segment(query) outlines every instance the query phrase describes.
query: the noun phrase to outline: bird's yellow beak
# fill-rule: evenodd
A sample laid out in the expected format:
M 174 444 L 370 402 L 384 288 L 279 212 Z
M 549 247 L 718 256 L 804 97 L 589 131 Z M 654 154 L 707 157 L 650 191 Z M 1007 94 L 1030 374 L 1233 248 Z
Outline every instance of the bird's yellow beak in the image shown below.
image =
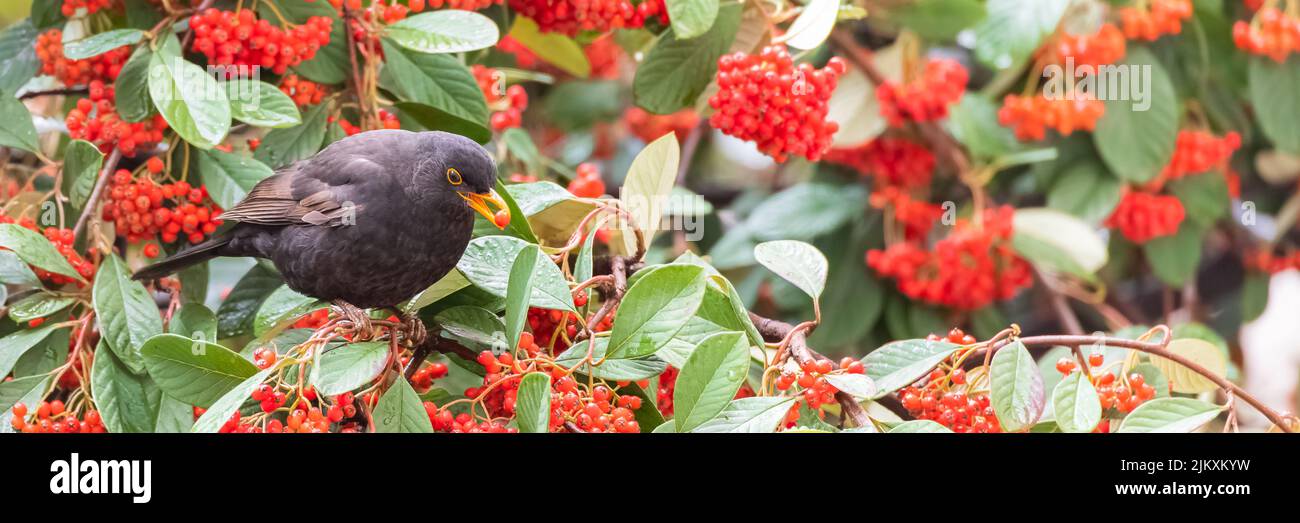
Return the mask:
M 500 229 L 504 229 L 509 223 L 511 218 L 508 206 L 495 190 L 491 190 L 487 193 L 458 193 L 472 209 L 484 217 Z M 489 204 L 494 205 L 498 210 L 494 212 Z

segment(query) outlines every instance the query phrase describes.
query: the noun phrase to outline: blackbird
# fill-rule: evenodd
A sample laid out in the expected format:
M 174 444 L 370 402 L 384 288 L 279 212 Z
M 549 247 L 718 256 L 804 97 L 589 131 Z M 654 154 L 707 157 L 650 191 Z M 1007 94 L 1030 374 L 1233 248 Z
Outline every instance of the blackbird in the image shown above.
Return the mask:
M 402 130 L 377 130 L 357 134 L 334 142 L 310 158 L 285 166 L 253 187 L 245 199 L 221 215 L 222 221 L 237 222 L 204 242 L 136 272 L 133 279 L 155 279 L 219 256 L 266 258 L 274 263 L 291 290 L 333 303 L 345 317 L 368 328 L 368 317 L 359 309 L 392 307 L 427 288 L 455 267 L 471 238 L 475 211 L 502 229 L 509 216 L 504 202 L 494 190 L 497 167 L 482 146 L 462 136 L 441 132 L 413 132 Z M 505 211 L 499 222 L 489 204 Z

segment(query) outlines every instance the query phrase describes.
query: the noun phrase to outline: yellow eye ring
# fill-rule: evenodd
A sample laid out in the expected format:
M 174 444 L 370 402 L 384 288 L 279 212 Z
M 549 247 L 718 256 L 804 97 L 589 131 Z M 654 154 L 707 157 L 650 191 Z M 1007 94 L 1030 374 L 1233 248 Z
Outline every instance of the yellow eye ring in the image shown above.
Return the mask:
M 463 179 L 459 171 L 454 168 L 449 168 L 446 173 L 448 182 L 453 185 L 458 186 L 463 183 Z

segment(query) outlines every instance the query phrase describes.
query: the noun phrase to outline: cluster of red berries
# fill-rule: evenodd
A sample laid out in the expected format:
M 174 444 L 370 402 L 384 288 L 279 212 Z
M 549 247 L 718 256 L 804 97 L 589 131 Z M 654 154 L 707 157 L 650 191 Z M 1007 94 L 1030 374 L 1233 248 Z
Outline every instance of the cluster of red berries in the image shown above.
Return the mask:
M 1072 60 L 1076 67 L 1086 65 L 1094 67 L 1115 63 L 1124 57 L 1126 50 L 1126 39 L 1118 27 L 1109 22 L 1101 25 L 1095 33 L 1080 35 L 1061 32 L 1052 44 L 1044 49 L 1048 54 L 1048 59 L 1054 63 L 1063 64 L 1068 60 Z
M 907 83 L 886 82 L 877 87 L 876 93 L 881 113 L 892 127 L 901 127 L 906 121 L 921 122 L 936 121 L 945 118 L 948 114 L 950 105 L 960 100 L 965 91 L 969 78 L 969 74 L 965 67 L 956 61 L 949 59 L 928 60 L 924 67 L 921 76 Z
M 777 390 L 784 392 L 791 390 L 796 384 L 799 388 L 798 395 L 799 400 L 790 409 L 785 420 L 785 427 L 790 428 L 796 425 L 800 417 L 800 401 L 810 409 L 819 412 L 822 405 L 835 403 L 835 394 L 839 391 L 824 377 L 839 370 L 848 374 L 865 374 L 865 366 L 859 361 L 846 357 L 840 363 L 839 369 L 829 360 L 810 360 L 801 364 L 798 372 L 784 371 L 776 380 L 774 384 Z
M 1183 20 L 1189 19 L 1193 13 L 1193 7 L 1192 0 L 1149 0 L 1146 10 L 1136 7 L 1129 7 L 1121 8 L 1119 12 L 1124 34 L 1128 39 L 1154 41 L 1164 34 L 1180 34 Z
M 256 366 L 260 369 L 265 369 L 274 365 L 278 358 L 278 354 L 273 348 L 267 347 L 259 347 L 253 351 L 253 360 Z
M 295 74 L 290 74 L 283 77 L 280 84 L 279 89 L 287 95 L 299 106 L 306 106 L 319 104 L 327 93 L 326 87 L 320 84 L 301 78 Z
M 582 163 L 576 167 L 576 175 L 570 182 L 567 187 L 568 191 L 577 197 L 596 198 L 605 194 L 606 187 L 601 177 L 601 174 L 596 164 L 592 163 Z
M 87 84 L 93 80 L 112 81 L 116 79 L 122 67 L 131 55 L 131 46 L 123 46 L 84 60 L 70 60 L 63 54 L 62 33 L 60 29 L 52 29 L 39 35 L 35 43 L 35 51 L 42 64 L 41 74 L 55 76 L 62 84 L 70 86 Z
M 1130 241 L 1136 244 L 1143 244 L 1155 238 L 1176 234 L 1185 216 L 1185 210 L 1180 200 L 1172 196 L 1162 195 L 1136 190 L 1127 190 L 1112 213 L 1105 221 L 1106 226 L 1118 230 Z
M 1092 131 L 1105 111 L 1105 104 L 1094 97 L 1079 95 L 1067 98 L 1049 98 L 1043 95 L 1023 96 L 1014 95 L 1007 95 L 998 113 L 998 119 L 1001 125 L 1012 128 L 1016 137 L 1022 141 L 1039 141 L 1045 138 L 1047 129 L 1054 129 L 1062 136 L 1066 136 L 1077 130 Z
M 899 391 L 898 396 L 902 405 L 913 418 L 934 421 L 957 433 L 997 433 L 1002 431 L 986 390 L 973 390 L 968 382 L 965 370 L 947 361 L 913 384 Z M 977 339 L 954 327 L 946 336 L 931 334 L 926 339 L 933 341 L 946 341 L 960 345 L 972 345 Z
M 323 326 L 328 322 L 329 314 L 329 309 L 322 308 L 303 315 L 291 325 L 291 329 L 309 329 L 314 330 Z
M 11 425 L 15 431 L 26 433 L 105 433 L 106 429 L 99 414 L 96 410 L 87 410 L 80 420 L 75 413 L 65 410 L 65 405 L 60 399 L 48 402 L 42 401 L 34 412 L 29 413 L 27 405 L 20 403 L 15 403 L 11 409 L 12 416 Z M 30 421 L 26 420 L 29 414 L 34 414 L 34 419 Z
M 159 185 L 148 175 L 133 180 L 130 172 L 123 169 L 113 174 L 112 185 L 102 212 L 103 219 L 114 223 L 118 235 L 126 238 L 129 244 L 152 240 L 156 235 L 163 243 L 174 243 L 183 236 L 192 244 L 200 243 L 209 235 L 213 234 L 221 223 L 221 209 L 210 201 L 205 186 L 193 187 L 185 181 Z M 161 172 L 162 162 L 154 156 L 146 165 L 151 173 Z
M 603 33 L 616 29 L 641 27 L 645 17 L 639 12 L 639 8 L 628 0 L 509 0 L 511 10 L 534 20 L 543 32 L 556 32 L 572 36 L 584 31 L 593 31 Z M 643 6 L 653 2 L 642 2 Z
M 1259 251 L 1246 254 L 1243 261 L 1245 266 L 1249 269 L 1273 274 L 1289 270 L 1300 270 L 1300 251 L 1294 250 L 1285 254 L 1276 254 L 1267 250 L 1259 250 Z
M 905 189 L 915 189 L 929 186 L 935 165 L 935 156 L 929 149 L 908 139 L 889 137 L 880 137 L 858 147 L 833 149 L 826 154 L 826 161 L 845 165 L 854 169 L 864 176 L 872 175 L 877 187 L 897 187 Z
M 434 380 L 444 377 L 448 374 L 449 368 L 445 363 L 437 362 L 433 362 L 420 368 L 411 376 L 410 381 L 413 387 L 418 391 L 427 391 L 432 385 Z M 405 360 L 402 365 L 406 365 Z
M 114 0 L 63 0 L 61 8 L 61 13 L 66 17 L 72 17 L 77 14 L 78 10 L 84 8 L 87 14 L 93 14 L 101 10 L 107 10 L 114 7 Z
M 269 384 L 263 383 L 253 390 L 250 395 L 251 399 L 260 403 L 260 407 L 263 412 L 268 413 L 272 412 L 285 404 L 287 398 L 285 394 Z
M 252 10 L 226 11 L 210 8 L 203 12 L 192 16 L 189 22 L 195 36 L 192 49 L 205 55 L 211 64 L 256 66 L 270 69 L 276 74 L 284 74 L 288 68 L 314 57 L 317 50 L 329 42 L 332 22 L 330 17 L 316 16 L 309 18 L 305 24 L 295 26 L 287 31 L 274 26 L 265 20 L 257 19 Z
M 1155 397 L 1157 393 L 1156 388 L 1145 382 L 1145 377 L 1139 373 L 1130 373 L 1124 381 L 1117 384 L 1115 374 L 1111 372 L 1091 374 L 1090 380 L 1097 392 L 1103 409 L 1116 409 L 1125 414 L 1131 412 L 1143 403 Z M 1066 376 L 1076 371 L 1078 366 L 1077 362 L 1072 357 L 1062 357 L 1056 364 L 1056 370 Z M 1099 352 L 1091 354 L 1088 358 L 1088 365 L 1094 369 L 1100 369 L 1104 362 L 1104 355 Z M 1102 433 L 1107 430 L 1097 430 Z
M 96 271 L 96 266 L 82 257 L 73 247 L 75 238 L 71 229 L 61 229 L 54 227 L 38 228 L 33 220 L 26 218 L 15 220 L 5 215 L 0 215 L 0 223 L 15 224 L 33 231 L 42 233 L 75 270 L 87 281 L 91 281 Z M 55 286 L 59 286 L 75 282 L 80 288 L 86 284 L 66 276 L 49 272 L 34 266 L 31 268 L 38 278 Z
M 540 345 L 554 348 L 556 353 L 568 348 L 570 342 L 578 333 L 577 315 L 553 309 L 530 308 L 527 317 L 527 321 L 532 334 Z M 592 325 L 593 332 L 603 332 L 611 329 L 615 313 L 611 312 L 597 324 Z M 574 304 L 579 307 L 585 306 L 587 302 L 586 292 L 580 292 L 574 295 Z
M 1260 10 L 1251 22 L 1237 21 L 1233 28 L 1233 38 L 1237 47 L 1249 53 L 1269 57 L 1279 63 L 1284 62 L 1291 52 L 1300 52 L 1300 19 L 1274 7 L 1269 7 Z
M 396 115 L 382 109 L 378 111 L 379 123 L 380 128 L 385 129 L 401 129 L 401 123 L 399 119 Z M 345 119 L 332 116 L 327 118 L 327 124 L 333 123 L 337 123 L 344 132 L 346 136 L 351 136 L 363 131 L 362 128 Z
M 606 34 L 585 45 L 583 49 L 590 67 L 589 78 L 610 80 L 618 78 L 620 71 L 620 67 L 624 53 L 623 49 L 616 41 L 613 34 Z M 643 2 L 643 6 L 653 2 Z
M 719 90 L 708 101 L 715 112 L 710 118 L 710 125 L 727 134 L 741 139 L 755 142 L 760 151 L 783 163 L 790 154 L 818 161 L 829 148 L 838 125 L 827 120 L 828 102 L 840 76 L 846 72 L 846 62 L 834 56 L 823 69 L 816 69 L 807 63 L 796 64 L 784 46 L 767 46 L 757 55 L 741 53 L 725 55 L 719 59 L 716 79 Z
M 670 132 L 674 133 L 679 143 L 685 141 L 692 129 L 699 124 L 699 116 L 693 109 L 686 109 L 667 115 L 656 115 L 638 107 L 632 106 L 624 113 L 623 120 L 630 131 L 644 143 L 650 143 Z
M 1229 132 L 1220 138 L 1207 131 L 1185 130 L 1178 134 L 1173 155 L 1162 173 L 1161 180 L 1177 179 L 1189 175 L 1203 173 L 1217 168 L 1226 170 L 1228 161 L 1232 155 L 1241 145 L 1240 135 L 1235 132 Z
M 489 420 L 478 422 L 468 413 L 462 413 L 454 415 L 447 409 L 439 409 L 435 403 L 426 401 L 423 405 L 430 419 L 433 429 L 440 432 L 459 433 L 517 433 L 518 429 L 508 427 L 506 421 L 499 419 Z
M 156 113 L 142 121 L 133 123 L 123 121 L 115 108 L 114 88 L 111 84 L 105 85 L 101 80 L 92 80 L 89 85 L 88 97 L 78 100 L 75 107 L 69 111 L 65 119 L 71 138 L 85 140 L 94 144 L 102 151 L 106 153 L 117 147 L 125 157 L 134 157 L 137 152 L 151 149 L 163 139 L 163 131 L 169 126 L 162 115 Z
M 488 105 L 493 112 L 490 118 L 490 124 L 493 130 L 499 132 L 509 128 L 521 127 L 522 123 L 522 113 L 528 106 L 528 95 L 523 86 L 518 84 L 502 89 L 505 85 L 504 75 L 498 70 L 475 64 L 471 68 L 474 77 L 485 97 Z
M 985 210 L 981 225 L 958 219 L 949 236 L 937 241 L 928 251 L 917 242 L 908 241 L 897 243 L 884 250 L 872 250 L 867 253 L 867 265 L 883 276 L 894 278 L 900 291 L 912 299 L 963 310 L 979 309 L 997 300 L 1011 299 L 1022 289 L 1033 284 L 1029 264 L 1016 254 L 1011 244 L 1013 208 L 1008 206 Z
M 906 239 L 913 240 L 919 240 L 927 236 L 933 225 L 943 215 L 944 211 L 940 205 L 934 204 L 922 199 L 913 198 L 905 189 L 894 186 L 885 186 L 871 193 L 868 202 L 873 208 L 890 210 L 894 221 L 902 225 Z

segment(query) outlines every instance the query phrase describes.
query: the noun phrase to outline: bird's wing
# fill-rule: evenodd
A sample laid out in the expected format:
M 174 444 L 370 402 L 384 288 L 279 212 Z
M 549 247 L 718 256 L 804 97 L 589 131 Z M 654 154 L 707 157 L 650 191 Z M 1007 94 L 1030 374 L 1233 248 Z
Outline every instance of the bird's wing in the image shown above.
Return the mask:
M 348 214 L 359 211 L 360 207 L 350 204 L 360 184 L 381 180 L 384 167 L 365 157 L 352 154 L 329 154 L 332 150 L 328 149 L 315 157 L 291 165 L 258 183 L 241 202 L 221 215 L 221 219 L 269 226 L 310 225 L 339 226 L 345 223 Z

